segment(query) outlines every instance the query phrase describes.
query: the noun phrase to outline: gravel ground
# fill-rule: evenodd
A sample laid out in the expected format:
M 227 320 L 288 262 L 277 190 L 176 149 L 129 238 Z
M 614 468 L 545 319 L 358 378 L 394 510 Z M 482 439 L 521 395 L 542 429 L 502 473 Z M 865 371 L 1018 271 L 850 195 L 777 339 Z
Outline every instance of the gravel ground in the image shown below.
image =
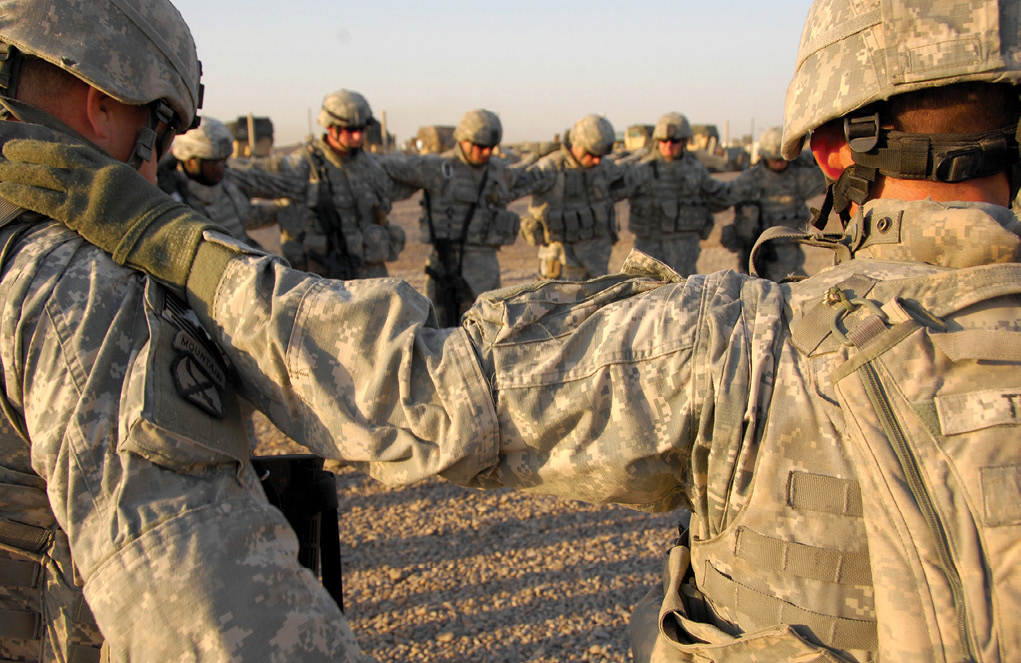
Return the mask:
M 648 514 L 614 506 L 601 506 L 503 490 L 474 492 L 434 479 L 398 489 L 388 488 L 347 468 L 337 468 L 346 615 L 364 651 L 382 662 L 448 663 L 467 661 L 502 663 L 571 661 L 630 662 L 627 627 L 631 609 L 660 578 L 661 560 L 675 534 L 679 514 Z M 395 205 L 391 219 L 406 228 L 409 244 L 389 272 L 423 290 L 426 247 L 416 241 L 417 197 Z M 504 285 L 531 279 L 536 269 L 535 248 L 520 242 L 500 251 Z M 718 246 L 719 228 L 731 221 L 731 211 L 717 215 L 717 228 L 703 246 L 699 272 L 734 267 L 734 255 Z M 259 454 L 302 452 L 257 414 L 255 422 Z M 624 230 L 611 260 L 611 269 L 618 269 L 634 238 Z M 828 255 L 809 248 L 807 264 L 810 273 L 828 264 Z M 271 228 L 256 236 L 262 245 L 272 249 L 276 239 Z M 617 214 L 626 228 L 626 207 L 620 206 Z M 527 203 L 519 200 L 512 208 L 522 212 Z

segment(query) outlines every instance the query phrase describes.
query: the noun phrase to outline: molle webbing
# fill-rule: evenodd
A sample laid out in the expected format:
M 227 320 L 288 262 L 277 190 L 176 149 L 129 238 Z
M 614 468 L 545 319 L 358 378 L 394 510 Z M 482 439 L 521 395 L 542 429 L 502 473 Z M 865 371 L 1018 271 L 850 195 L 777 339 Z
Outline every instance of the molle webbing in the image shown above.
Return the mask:
M 39 579 L 40 571 L 40 566 L 37 562 L 0 558 L 0 587 L 27 588 L 35 587 Z
M 738 532 L 736 556 L 755 562 L 763 570 L 833 583 L 860 585 L 871 585 L 871 573 L 868 553 L 844 552 L 816 547 L 776 539 L 759 534 L 743 526 Z
M 25 590 L 39 587 L 42 577 L 42 565 L 40 560 L 52 540 L 52 532 L 48 529 L 24 524 L 0 517 L 0 556 L 0 587 Z M 31 642 L 40 641 L 44 635 L 43 615 L 34 611 L 14 610 L 0 608 L 0 638 Z M 99 663 L 101 656 L 101 648 L 72 643 L 67 663 Z M 73 615 L 74 621 L 79 624 L 94 624 L 94 620 L 83 598 L 80 594 Z M 11 559 L 12 555 L 21 555 L 26 559 Z
M 27 557 L 38 556 L 45 550 L 51 538 L 49 530 L 20 523 L 0 517 L 0 551 L 10 555 L 22 553 Z M 42 637 L 42 616 L 36 612 L 0 609 L 0 638 L 34 641 Z M 0 586 L 11 588 L 29 589 L 37 586 L 40 579 L 40 562 L 35 560 L 19 560 L 6 557 L 0 559 Z
M 809 611 L 770 595 L 759 592 L 730 579 L 707 564 L 704 590 L 705 595 L 713 597 L 713 602 L 731 606 L 735 613 L 749 615 L 753 623 L 800 625 L 806 627 L 818 640 L 838 649 L 852 650 L 861 649 L 875 650 L 878 645 L 876 622 L 868 620 L 856 620 L 829 616 Z
M 50 530 L 27 525 L 6 519 L 0 516 L 0 545 L 37 554 L 42 552 L 46 547 L 50 539 Z
M 35 641 L 40 640 L 42 636 L 41 614 L 34 612 L 6 610 L 0 609 L 0 638 L 5 638 L 18 640 Z
M 808 511 L 816 511 L 851 517 L 862 517 L 863 513 L 862 499 L 859 484 L 854 481 L 801 472 L 791 472 L 788 485 L 788 503 L 794 509 Z

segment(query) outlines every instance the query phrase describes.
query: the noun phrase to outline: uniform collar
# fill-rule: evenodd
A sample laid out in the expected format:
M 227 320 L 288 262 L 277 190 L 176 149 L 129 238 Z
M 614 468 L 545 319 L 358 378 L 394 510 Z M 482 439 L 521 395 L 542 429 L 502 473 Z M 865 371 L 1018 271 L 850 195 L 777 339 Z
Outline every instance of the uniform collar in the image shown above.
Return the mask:
M 908 201 L 879 199 L 865 203 L 863 213 L 854 217 L 848 228 L 855 257 L 916 262 L 952 268 L 963 268 L 995 263 L 1021 262 L 1021 222 L 1009 208 L 986 203 L 964 202 Z

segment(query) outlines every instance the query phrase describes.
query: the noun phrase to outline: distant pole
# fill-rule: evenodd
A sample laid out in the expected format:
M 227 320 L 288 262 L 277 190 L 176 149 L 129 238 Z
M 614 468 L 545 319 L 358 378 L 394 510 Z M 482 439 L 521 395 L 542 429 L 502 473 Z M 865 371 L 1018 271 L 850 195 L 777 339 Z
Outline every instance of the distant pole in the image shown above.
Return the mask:
M 390 151 L 390 147 L 388 143 L 387 124 L 387 120 L 386 111 L 381 111 L 381 143 L 383 152 L 386 153 Z
M 255 152 L 256 141 L 255 134 L 255 125 L 253 113 L 249 112 L 247 115 L 247 125 L 248 135 L 249 157 L 255 157 Z
M 307 122 L 308 130 L 307 135 L 310 140 L 313 136 L 312 111 L 311 107 L 307 107 Z
M 729 120 L 726 120 L 724 124 L 724 143 L 727 147 L 730 145 L 729 124 Z
M 755 141 L 755 123 L 754 116 L 751 120 L 751 134 L 753 142 Z

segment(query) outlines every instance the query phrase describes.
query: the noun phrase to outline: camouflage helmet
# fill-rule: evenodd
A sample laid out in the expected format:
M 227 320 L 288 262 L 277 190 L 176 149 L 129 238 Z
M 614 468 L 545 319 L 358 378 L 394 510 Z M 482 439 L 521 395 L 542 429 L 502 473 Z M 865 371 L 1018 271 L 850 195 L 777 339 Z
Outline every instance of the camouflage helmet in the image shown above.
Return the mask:
M 664 114 L 660 117 L 652 133 L 652 139 L 657 141 L 668 140 L 692 139 L 694 135 L 690 124 L 687 118 L 683 114 L 672 112 Z
M 758 152 L 759 158 L 768 159 L 780 160 L 784 158 L 781 151 L 782 131 L 781 127 L 773 127 L 766 130 L 759 139 Z
M 782 153 L 791 160 L 800 153 L 805 135 L 831 120 L 842 117 L 869 104 L 911 91 L 970 81 L 1017 84 L 1021 78 L 1021 38 L 1016 15 L 1017 3 L 1004 0 L 933 0 L 923 3 L 900 0 L 815 0 L 808 14 L 801 39 L 795 72 L 786 95 Z
M 326 96 L 323 100 L 321 110 L 318 117 L 318 122 L 322 127 L 327 129 L 332 126 L 338 126 L 343 128 L 354 127 L 366 127 L 374 122 L 370 105 L 363 95 L 357 92 L 344 89 L 340 89 Z
M 502 127 L 499 117 L 491 111 L 480 109 L 466 111 L 453 133 L 454 140 L 459 143 L 465 141 L 484 147 L 494 147 L 499 144 L 502 138 Z
M 581 147 L 591 154 L 601 157 L 609 154 L 615 141 L 615 134 L 611 123 L 605 118 L 595 114 L 590 114 L 582 117 L 574 124 L 569 133 L 571 144 Z
M 224 123 L 210 117 L 203 117 L 199 127 L 188 131 L 175 139 L 171 149 L 173 156 L 180 161 L 186 161 L 195 158 L 215 161 L 225 159 L 233 153 L 233 135 Z
M 24 53 L 45 60 L 119 101 L 131 105 L 145 105 L 162 100 L 177 114 L 179 129 L 190 126 L 201 103 L 202 87 L 200 83 L 201 67 L 190 30 L 183 18 L 169 0 L 90 0 L 86 2 L 67 0 L 0 0 L 0 41 Z

